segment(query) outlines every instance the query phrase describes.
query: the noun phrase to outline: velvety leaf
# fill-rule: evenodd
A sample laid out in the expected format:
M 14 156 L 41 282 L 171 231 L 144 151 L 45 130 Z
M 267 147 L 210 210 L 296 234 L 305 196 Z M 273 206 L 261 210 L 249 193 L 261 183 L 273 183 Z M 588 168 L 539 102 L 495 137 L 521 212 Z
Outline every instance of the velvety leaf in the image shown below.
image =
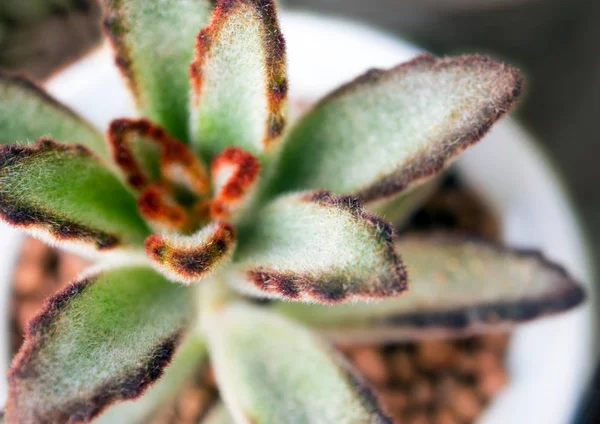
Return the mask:
M 344 360 L 320 339 L 303 327 L 263 308 L 242 303 L 228 303 L 202 317 L 216 378 L 224 400 L 236 422 L 260 424 L 281 423 L 295 424 L 366 423 L 391 423 L 378 409 L 374 397 L 370 391 Z
M 480 139 L 497 119 L 512 108 L 522 89 L 522 77 L 515 69 L 484 56 L 463 56 L 441 60 L 426 54 L 388 71 L 372 70 L 333 92 L 322 100 L 297 123 L 286 138 L 279 174 L 274 180 L 275 191 L 305 189 L 326 189 L 338 194 L 351 194 L 366 202 L 381 200 L 425 181 L 445 168 L 455 156 Z
M 210 158 L 226 147 L 236 145 L 254 154 L 258 154 L 268 148 L 280 137 L 284 127 L 284 112 L 287 95 L 287 80 L 285 66 L 285 43 L 277 22 L 275 0 L 222 0 L 217 3 L 210 25 L 199 34 L 196 47 L 196 57 L 190 68 L 192 80 L 192 138 L 199 152 Z
M 260 163 L 255 156 L 236 147 L 229 147 L 214 157 L 211 163 L 211 172 L 214 196 L 212 200 L 210 214 L 215 219 L 231 222 L 237 220 L 251 201 L 255 193 L 260 171 Z
M 204 418 L 200 420 L 199 424 L 236 424 L 233 418 L 225 406 L 225 405 L 220 402 L 211 408 L 209 412 Z
M 9 224 L 26 229 L 35 235 L 49 240 L 78 246 L 89 245 L 96 249 L 105 251 L 118 247 L 141 246 L 149 231 L 146 225 L 137 213 L 135 199 L 112 172 L 107 169 L 88 149 L 77 145 L 71 146 L 63 145 L 47 139 L 42 139 L 34 146 L 8 145 L 0 148 L 0 216 Z
M 194 379 L 195 373 L 208 360 L 205 344 L 197 335 L 190 335 L 182 344 L 173 357 L 172 363 L 165 368 L 163 376 L 138 399 L 120 403 L 110 408 L 93 422 L 95 424 L 134 423 L 138 424 L 150 422 L 154 413 L 174 400 L 188 381 Z
M 125 76 L 143 114 L 163 126 L 172 134 L 180 140 L 188 140 L 189 98 L 190 86 L 188 74 L 188 67 L 193 57 L 195 36 L 208 22 L 212 6 L 210 0 L 162 0 L 158 1 L 138 0 L 104 0 L 106 15 L 104 26 L 116 50 L 116 62 Z
M 239 245 L 234 255 L 233 263 L 226 268 L 229 282 L 242 291 L 256 296 L 324 303 L 336 303 L 361 299 L 375 299 L 398 295 L 406 289 L 406 277 L 404 268 L 393 248 L 393 230 L 387 223 L 369 214 L 350 198 L 332 196 L 326 192 L 311 192 L 282 197 L 261 210 L 252 222 L 239 228 Z
M 446 235 L 408 236 L 395 243 L 406 264 L 411 288 L 404 297 L 373 303 L 326 307 L 278 303 L 274 308 L 285 314 L 341 339 L 351 340 L 382 341 L 477 334 L 493 330 L 507 330 L 516 324 L 573 308 L 584 300 L 584 291 L 561 267 L 543 258 L 539 253 L 502 248 L 487 242 Z
M 172 235 L 160 235 L 156 234 L 148 237 L 145 244 L 147 254 L 155 268 L 171 280 L 187 284 L 197 282 L 211 273 L 222 263 L 230 258 L 235 245 L 235 230 L 227 223 L 211 223 L 200 230 L 192 236 Z
M 27 143 L 33 143 L 39 138 L 43 136 L 51 137 L 69 143 L 76 143 L 84 145 L 107 158 L 107 148 L 102 134 L 82 118 L 50 96 L 41 88 L 31 81 L 21 76 L 11 76 L 0 71 L 0 144 Z
M 16 357 L 9 373 L 10 388 L 7 415 L 8 423 L 30 423 L 87 422 L 112 403 L 137 397 L 163 373 L 163 369 L 169 362 L 187 326 L 191 324 L 196 313 L 194 303 L 196 297 L 192 289 L 171 284 L 150 268 L 143 266 L 128 266 L 92 274 L 72 284 L 48 301 L 40 315 L 31 321 L 25 343 Z

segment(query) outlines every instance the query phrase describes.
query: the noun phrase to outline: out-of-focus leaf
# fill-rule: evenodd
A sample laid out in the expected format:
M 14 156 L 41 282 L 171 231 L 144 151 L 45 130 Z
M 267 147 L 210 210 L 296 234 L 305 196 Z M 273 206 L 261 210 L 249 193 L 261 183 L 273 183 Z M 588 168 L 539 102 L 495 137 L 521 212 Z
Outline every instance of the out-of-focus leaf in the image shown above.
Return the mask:
M 68 143 L 75 143 L 85 145 L 106 158 L 108 157 L 107 148 L 102 134 L 82 118 L 50 96 L 46 92 L 31 81 L 21 76 L 12 76 L 0 71 L 0 144 L 27 143 L 33 143 L 42 136 L 50 137 Z
M 234 255 L 233 262 L 226 270 L 228 281 L 241 291 L 255 296 L 323 303 L 335 303 L 397 296 L 406 289 L 406 277 L 404 268 L 393 247 L 393 230 L 387 223 L 368 213 L 351 198 L 333 196 L 326 192 L 309 192 L 284 196 L 261 209 L 254 220 L 239 229 L 239 245 Z
M 580 304 L 584 298 L 583 289 L 560 267 L 542 257 L 539 253 L 501 248 L 488 242 L 447 235 L 407 236 L 395 244 L 405 261 L 411 288 L 404 297 L 367 304 L 361 303 L 328 307 L 278 303 L 273 307 L 279 311 L 342 340 L 384 341 L 477 334 L 494 330 L 506 330 L 519 323 L 570 309 Z
M 90 151 L 81 146 L 62 145 L 51 140 L 43 139 L 33 146 L 9 145 L 0 148 L 0 216 L 8 223 L 26 230 L 51 242 L 90 246 L 97 250 L 106 251 L 118 247 L 141 247 L 149 231 L 146 225 L 137 213 L 135 199 L 112 172 L 107 169 Z
M 207 24 L 212 7 L 210 0 L 162 0 L 158 1 L 138 0 L 104 0 L 106 15 L 104 25 L 116 51 L 116 62 L 125 76 L 143 114 L 166 128 L 172 134 L 180 140 L 188 140 L 189 97 L 190 87 L 188 73 L 188 67 L 193 57 L 195 36 Z
M 381 200 L 425 181 L 443 170 L 454 157 L 479 140 L 497 119 L 512 108 L 522 89 L 522 77 L 515 69 L 484 56 L 463 56 L 439 60 L 427 54 L 387 71 L 372 70 L 328 95 L 295 124 L 286 138 L 278 175 L 273 179 L 274 191 L 305 189 L 325 189 L 337 194 L 351 194 L 366 202 Z
M 217 3 L 210 25 L 198 35 L 196 50 L 196 57 L 190 68 L 193 95 L 191 124 L 193 141 L 198 151 L 210 158 L 229 146 L 238 146 L 251 153 L 258 155 L 277 141 L 283 132 L 285 121 L 284 113 L 287 95 L 287 80 L 285 66 L 285 43 L 277 22 L 275 0 L 222 0 Z
M 9 423 L 29 423 L 88 422 L 111 403 L 137 397 L 163 373 L 188 325 L 192 324 L 196 312 L 194 290 L 170 283 L 147 266 L 128 266 L 92 274 L 72 284 L 48 301 L 40 315 L 31 321 L 24 344 L 14 361 L 9 374 L 10 390 L 6 413 Z
M 391 423 L 380 411 L 370 391 L 344 360 L 333 352 L 330 347 L 308 330 L 293 322 L 259 307 L 237 302 L 226 304 L 207 313 L 203 321 L 210 353 L 224 401 L 236 422 L 262 424 L 281 423 L 294 424 L 369 423 Z

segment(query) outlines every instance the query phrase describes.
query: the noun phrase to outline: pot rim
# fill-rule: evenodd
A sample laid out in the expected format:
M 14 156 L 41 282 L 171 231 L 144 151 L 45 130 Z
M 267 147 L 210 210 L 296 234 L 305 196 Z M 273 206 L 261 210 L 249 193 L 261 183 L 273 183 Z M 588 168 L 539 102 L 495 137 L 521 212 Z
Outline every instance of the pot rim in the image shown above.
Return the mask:
M 514 333 L 509 351 L 510 385 L 490 404 L 479 423 L 564 423 L 573 418 L 576 407 L 591 371 L 592 348 L 595 331 L 592 313 L 596 298 L 592 290 L 593 275 L 589 253 L 575 210 L 567 196 L 560 176 L 531 136 L 510 118 L 506 118 L 495 126 L 482 142 L 465 153 L 457 162 L 457 168 L 467 181 L 498 213 L 501 218 L 505 240 L 516 247 L 537 247 L 551 258 L 564 264 L 574 276 L 588 285 L 588 301 L 586 305 L 572 312 L 521 326 Z M 289 50 L 290 98 L 315 99 L 373 66 L 387 68 L 409 59 L 419 53 L 420 49 L 395 37 L 353 22 L 306 13 L 289 12 L 280 14 Z M 134 104 L 113 64 L 108 46 L 103 45 L 81 60 L 66 68 L 48 80 L 46 86 L 51 93 L 87 118 L 104 131 L 111 117 L 134 116 Z M 12 268 L 18 255 L 21 236 L 14 230 L 0 223 L 0 250 L 6 253 L 0 265 L 0 304 L 8 311 Z M 1 314 L 0 346 L 9 347 L 8 314 Z M 4 379 L 0 383 L 0 406 L 6 399 L 6 383 Z M 0 370 L 4 371 L 8 365 L 8 354 L 0 355 Z M 107 84 L 115 88 L 111 96 L 103 96 Z M 579 364 L 580 368 L 574 370 L 573 364 Z

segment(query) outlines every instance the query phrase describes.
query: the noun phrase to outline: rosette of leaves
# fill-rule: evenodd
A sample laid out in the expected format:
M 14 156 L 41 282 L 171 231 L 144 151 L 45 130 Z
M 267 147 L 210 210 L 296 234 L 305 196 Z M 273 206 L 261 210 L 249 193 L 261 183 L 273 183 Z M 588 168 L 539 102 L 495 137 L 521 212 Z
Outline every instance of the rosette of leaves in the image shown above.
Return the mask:
M 389 423 L 365 383 L 328 343 L 328 339 L 388 341 L 505 329 L 520 322 L 566 310 L 582 302 L 583 290 L 560 267 L 531 252 L 519 252 L 480 241 L 439 234 L 398 237 L 385 217 L 405 218 L 452 159 L 480 139 L 498 118 L 510 110 L 522 90 L 522 77 L 514 68 L 481 55 L 439 59 L 425 54 L 389 70 L 371 70 L 328 95 L 293 123 L 286 123 L 287 88 L 285 44 L 273 0 L 185 0 L 106 0 L 105 26 L 119 65 L 136 99 L 141 119 L 115 119 L 104 135 L 27 79 L 2 74 L 0 81 L 0 211 L 4 221 L 51 242 L 98 258 L 98 264 L 50 300 L 29 326 L 25 341 L 9 372 L 10 393 L 5 416 L 9 423 L 85 422 L 97 417 L 111 404 L 145 395 L 135 402 L 121 403 L 99 419 L 137 422 L 176 393 L 179 386 L 206 357 L 211 359 L 224 403 L 206 417 L 206 423 Z

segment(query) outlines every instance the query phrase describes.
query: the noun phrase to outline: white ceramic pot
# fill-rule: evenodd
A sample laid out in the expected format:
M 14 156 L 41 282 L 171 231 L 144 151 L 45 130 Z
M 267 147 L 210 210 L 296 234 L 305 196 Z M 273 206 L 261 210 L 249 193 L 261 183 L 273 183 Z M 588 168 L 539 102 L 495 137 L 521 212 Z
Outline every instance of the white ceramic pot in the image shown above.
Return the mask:
M 512 340 L 509 353 L 511 382 L 484 413 L 481 423 L 564 424 L 572 417 L 589 375 L 592 359 L 593 335 L 597 332 L 592 319 L 592 309 L 595 297 L 590 284 L 593 278 L 587 249 L 574 210 L 563 189 L 560 179 L 544 154 L 527 133 L 511 119 L 503 119 L 480 144 L 467 152 L 458 162 L 457 166 L 467 182 L 483 196 L 502 219 L 504 239 L 512 246 L 539 248 L 551 258 L 565 265 L 573 275 L 588 285 L 588 303 L 572 312 L 519 327 Z M 288 44 L 291 99 L 311 102 L 335 87 L 372 67 L 390 67 L 411 58 L 419 52 L 417 48 L 395 38 L 354 23 L 300 13 L 283 13 L 282 23 Z M 46 85 L 50 92 L 104 130 L 113 117 L 134 116 L 133 103 L 123 85 L 108 48 L 104 46 L 49 80 Z M 0 367 L 6 369 L 8 362 L 8 302 L 12 270 L 21 240 L 15 231 L 3 225 L 0 229 L 0 248 L 3 253 L 0 269 L 0 301 L 5 312 L 0 315 L 2 360 Z M 6 398 L 6 386 L 4 380 L 0 385 L 0 406 Z

